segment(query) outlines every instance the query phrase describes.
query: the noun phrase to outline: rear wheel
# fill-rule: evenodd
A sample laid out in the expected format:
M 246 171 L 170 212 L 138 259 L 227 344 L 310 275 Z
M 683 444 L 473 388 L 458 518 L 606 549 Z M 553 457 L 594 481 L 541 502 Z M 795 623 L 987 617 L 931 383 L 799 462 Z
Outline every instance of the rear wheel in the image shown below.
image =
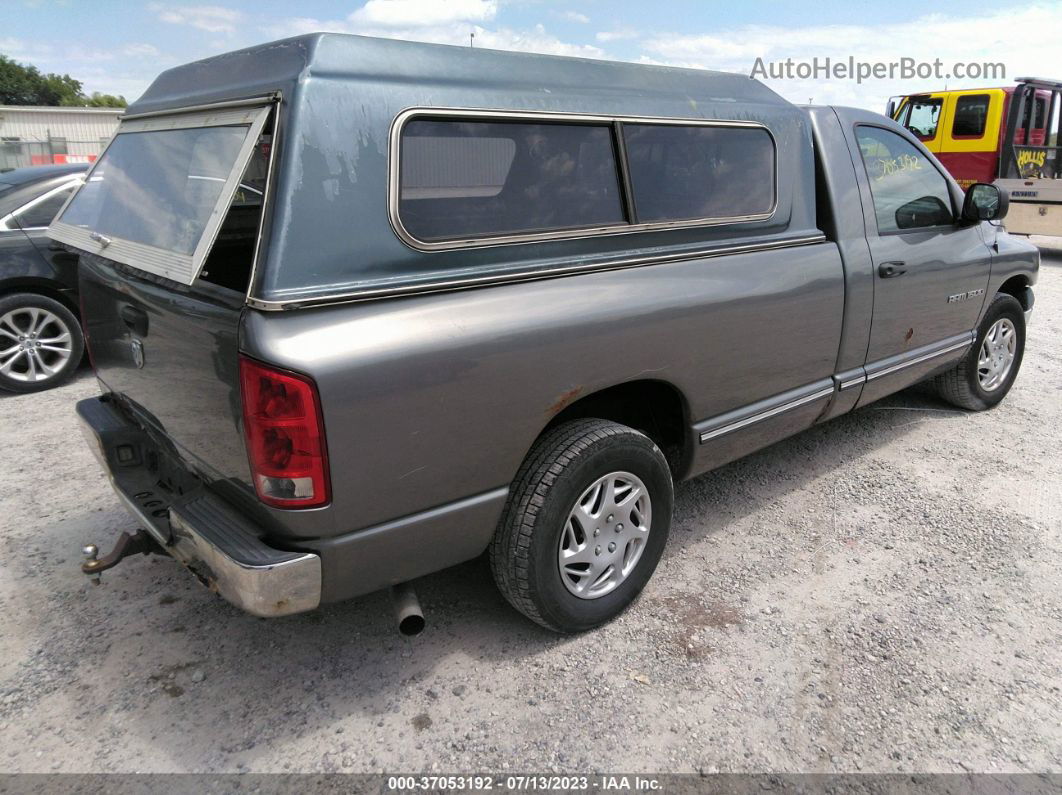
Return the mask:
M 1025 320 L 1022 305 L 1012 296 L 1000 292 L 992 301 L 979 327 L 974 344 L 956 367 L 936 377 L 932 383 L 940 396 L 957 406 L 970 410 L 983 410 L 994 407 L 1007 395 L 1021 366 L 1025 342 Z
M 19 293 L 0 298 L 0 388 L 13 392 L 28 393 L 51 388 L 66 380 L 76 369 L 81 360 L 84 344 L 78 321 L 69 309 L 54 299 L 34 293 Z
M 673 489 L 670 471 L 662 453 L 648 437 L 628 427 L 604 420 L 588 419 L 561 424 L 538 440 L 519 471 L 490 550 L 491 567 L 500 591 L 517 610 L 546 628 L 560 632 L 578 632 L 601 625 L 618 615 L 638 596 L 652 574 L 665 547 L 671 519 Z

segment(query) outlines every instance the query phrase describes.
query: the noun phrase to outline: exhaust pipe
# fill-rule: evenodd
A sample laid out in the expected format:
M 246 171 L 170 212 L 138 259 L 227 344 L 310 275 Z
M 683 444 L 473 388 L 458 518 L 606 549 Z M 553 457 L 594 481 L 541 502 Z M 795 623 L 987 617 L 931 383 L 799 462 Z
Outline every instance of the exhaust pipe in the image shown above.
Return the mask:
M 400 633 L 406 636 L 416 636 L 425 628 L 425 620 L 416 594 L 411 584 L 407 582 L 390 587 L 395 617 Z

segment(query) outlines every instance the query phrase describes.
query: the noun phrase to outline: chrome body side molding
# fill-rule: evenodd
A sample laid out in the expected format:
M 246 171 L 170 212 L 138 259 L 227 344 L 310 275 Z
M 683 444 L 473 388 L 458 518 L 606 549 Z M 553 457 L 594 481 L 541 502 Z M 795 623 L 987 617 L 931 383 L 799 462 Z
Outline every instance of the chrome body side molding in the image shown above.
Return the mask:
M 975 331 L 969 331 L 956 336 L 914 349 L 898 356 L 891 357 L 866 365 L 866 380 L 869 382 L 966 347 L 973 343 L 975 335 Z
M 820 381 L 802 388 L 745 407 L 697 425 L 701 444 L 713 439 L 747 427 L 817 401 L 831 397 L 836 390 L 832 380 Z
M 734 411 L 699 423 L 695 426 L 702 444 L 716 438 L 742 429 L 838 393 L 962 349 L 967 347 L 974 341 L 975 331 L 970 331 L 913 350 L 902 355 L 874 362 L 865 367 L 834 374 L 828 382 L 823 381 L 762 401 L 742 407 Z

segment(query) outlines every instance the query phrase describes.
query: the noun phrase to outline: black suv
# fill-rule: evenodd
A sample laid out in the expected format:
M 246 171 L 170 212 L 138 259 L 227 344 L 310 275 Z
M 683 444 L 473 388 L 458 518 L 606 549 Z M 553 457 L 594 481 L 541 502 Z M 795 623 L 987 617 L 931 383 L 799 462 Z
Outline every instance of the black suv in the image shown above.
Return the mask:
M 84 176 L 88 164 L 28 167 L 0 173 L 0 389 L 18 392 L 32 392 L 50 388 L 62 382 L 76 370 L 85 347 L 77 315 L 77 256 L 62 249 L 46 237 L 46 228 Z

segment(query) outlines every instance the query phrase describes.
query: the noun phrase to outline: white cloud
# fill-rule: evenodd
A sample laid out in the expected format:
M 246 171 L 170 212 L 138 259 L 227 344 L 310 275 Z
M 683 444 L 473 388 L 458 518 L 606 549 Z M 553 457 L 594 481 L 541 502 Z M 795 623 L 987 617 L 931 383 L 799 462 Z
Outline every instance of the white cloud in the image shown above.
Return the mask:
M 606 55 L 598 46 L 566 42 L 549 33 L 541 23 L 526 31 L 505 27 L 488 27 L 477 23 L 492 21 L 497 13 L 497 0 L 453 0 L 447 3 L 440 0 L 371 0 L 342 20 L 324 20 L 307 17 L 290 18 L 265 28 L 268 35 L 289 36 L 313 32 L 337 32 L 425 42 L 468 46 L 473 32 L 475 47 L 594 58 L 602 58 Z
M 580 24 L 587 24 L 590 22 L 590 18 L 586 15 L 582 13 L 570 10 L 558 13 L 559 17 L 568 21 Z
M 370 0 L 347 17 L 348 23 L 370 27 L 399 28 L 428 27 L 460 22 L 484 22 L 493 20 L 497 13 L 497 0 Z
M 46 57 L 54 53 L 54 49 L 50 44 L 39 42 L 31 42 L 11 37 L 0 38 L 0 52 L 14 60 L 24 62 L 32 62 L 36 58 Z
M 131 43 L 123 47 L 121 51 L 123 55 L 131 57 L 152 57 L 160 55 L 159 49 L 153 45 L 146 43 Z
M 507 28 L 492 30 L 477 29 L 476 34 L 476 45 L 493 49 L 508 50 L 591 58 L 604 58 L 605 54 L 601 49 L 593 45 L 577 44 L 565 42 L 548 33 L 540 23 L 529 31 L 518 31 Z
M 1062 30 L 1062 3 L 1009 9 L 986 14 L 955 17 L 933 14 L 906 22 L 886 25 L 827 25 L 800 27 L 754 26 L 717 30 L 709 34 L 661 34 L 648 37 L 642 44 L 645 62 L 750 73 L 757 57 L 774 63 L 791 57 L 796 63 L 829 57 L 835 62 L 852 56 L 860 62 L 893 62 L 905 57 L 927 62 L 940 58 L 947 73 L 955 63 L 985 62 L 1005 64 L 1006 78 L 965 80 L 951 79 L 946 84 L 952 88 L 1007 84 L 1026 74 L 1062 75 L 1062 54 L 1051 35 L 1024 35 L 1017 32 Z M 855 105 L 881 111 L 890 95 L 943 88 L 945 80 L 898 79 L 868 80 L 860 84 L 853 80 L 764 80 L 770 87 L 792 101 Z
M 172 6 L 159 3 L 153 3 L 148 6 L 163 22 L 190 26 L 211 33 L 233 33 L 244 17 L 243 13 L 237 10 L 215 5 L 200 5 Z
M 597 41 L 605 43 L 613 41 L 634 39 L 639 37 L 639 32 L 630 28 L 616 29 L 618 30 L 596 32 L 595 37 Z

